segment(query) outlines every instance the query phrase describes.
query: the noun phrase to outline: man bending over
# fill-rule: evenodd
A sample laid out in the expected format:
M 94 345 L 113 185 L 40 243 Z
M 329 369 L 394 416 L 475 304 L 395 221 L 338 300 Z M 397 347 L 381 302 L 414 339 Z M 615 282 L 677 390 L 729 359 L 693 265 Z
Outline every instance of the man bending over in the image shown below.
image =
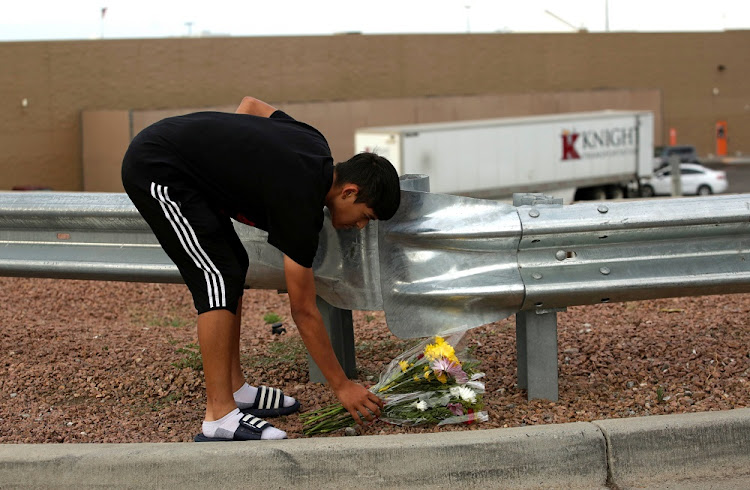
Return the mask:
M 268 231 L 268 242 L 284 254 L 284 271 L 292 316 L 306 347 L 337 397 L 358 423 L 379 416 L 382 401 L 364 387 L 349 380 L 337 360 L 317 306 L 312 267 L 324 218 L 323 207 L 329 208 L 332 224 L 337 229 L 362 228 L 371 220 L 392 218 L 401 202 L 397 172 L 387 159 L 365 152 L 334 166 L 327 140 L 318 130 L 253 97 L 245 97 L 235 113 L 203 112 L 168 118 L 147 127 L 134 138 L 123 159 L 122 177 L 125 190 L 181 274 L 192 295 L 198 313 L 197 328 L 204 369 L 206 392 L 205 420 L 196 441 L 281 439 L 287 436 L 262 418 L 289 414 L 299 410 L 299 403 L 276 388 L 254 387 L 246 383 L 240 364 L 239 348 L 242 290 L 250 261 L 232 225 L 232 219 Z

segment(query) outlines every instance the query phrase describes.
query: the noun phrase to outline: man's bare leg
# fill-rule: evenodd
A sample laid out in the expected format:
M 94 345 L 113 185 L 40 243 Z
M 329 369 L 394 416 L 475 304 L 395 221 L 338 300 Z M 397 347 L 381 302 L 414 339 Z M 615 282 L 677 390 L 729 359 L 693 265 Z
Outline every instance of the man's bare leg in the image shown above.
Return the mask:
M 233 392 L 236 396 L 235 401 L 241 409 L 246 409 L 254 404 L 257 394 L 257 388 L 254 386 L 246 385 L 246 381 L 242 369 L 240 361 L 240 340 L 242 309 L 242 302 L 241 298 L 236 313 L 232 333 L 232 386 Z M 286 407 L 292 407 L 296 402 L 294 398 L 285 395 L 281 406 Z
M 203 361 L 207 399 L 205 420 L 202 425 L 203 431 L 201 437 L 211 440 L 243 439 L 248 437 L 247 427 L 237 435 L 243 415 L 239 410 L 234 399 L 233 383 L 238 371 L 241 380 L 241 370 L 239 364 L 239 316 L 227 310 L 213 310 L 198 315 L 198 335 Z M 259 419 L 255 419 L 257 429 L 262 429 L 259 438 L 264 439 L 283 439 L 287 437 L 286 433 Z
M 236 315 L 227 310 L 212 310 L 198 315 L 197 327 L 198 331 L 198 338 L 203 361 L 207 400 L 205 421 L 212 421 L 217 420 L 237 408 L 233 395 L 233 363 L 235 340 L 238 346 L 239 328 L 235 329 Z

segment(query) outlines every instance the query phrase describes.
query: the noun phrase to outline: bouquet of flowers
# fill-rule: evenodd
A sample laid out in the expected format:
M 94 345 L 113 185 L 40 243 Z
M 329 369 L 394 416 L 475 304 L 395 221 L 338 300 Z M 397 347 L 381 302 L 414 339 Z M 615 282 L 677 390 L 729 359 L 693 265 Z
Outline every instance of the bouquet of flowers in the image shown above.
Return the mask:
M 482 396 L 485 386 L 480 380 L 485 374 L 478 371 L 478 362 L 468 358 L 465 354 L 457 355 L 455 347 L 462 338 L 463 332 L 445 339 L 439 336 L 427 339 L 394 359 L 380 376 L 379 382 L 369 389 L 382 398 L 385 404 L 379 420 L 398 425 L 410 426 L 424 424 L 434 424 L 441 425 L 485 421 L 489 418 L 483 410 Z M 301 414 L 304 435 L 312 435 L 330 432 L 354 425 L 354 419 L 339 403 L 317 410 Z

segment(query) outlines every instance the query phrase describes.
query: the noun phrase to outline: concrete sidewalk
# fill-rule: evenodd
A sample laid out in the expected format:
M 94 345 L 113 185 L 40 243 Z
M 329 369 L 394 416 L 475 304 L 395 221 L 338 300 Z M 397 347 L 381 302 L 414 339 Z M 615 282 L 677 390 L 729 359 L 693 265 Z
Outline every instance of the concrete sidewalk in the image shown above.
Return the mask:
M 243 443 L 184 443 L 0 445 L 0 488 L 222 488 L 386 488 L 581 488 L 680 487 L 682 481 L 691 488 L 710 488 L 700 482 L 731 481 L 736 488 L 750 487 L 750 408 L 729 411 L 646 417 L 503 429 L 494 429 L 415 435 L 338 437 Z

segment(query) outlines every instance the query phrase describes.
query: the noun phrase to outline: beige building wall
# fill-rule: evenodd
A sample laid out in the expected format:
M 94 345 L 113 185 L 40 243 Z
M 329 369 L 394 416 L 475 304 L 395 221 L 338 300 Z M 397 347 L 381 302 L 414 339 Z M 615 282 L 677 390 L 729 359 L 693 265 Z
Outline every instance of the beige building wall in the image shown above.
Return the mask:
M 124 192 L 121 182 L 120 171 L 120 165 L 122 157 L 132 138 L 131 111 L 83 111 L 81 124 L 83 138 L 82 151 L 83 174 L 82 179 L 82 190 L 87 191 L 110 192 Z
M 196 38 L 0 43 L 0 190 L 19 185 L 43 185 L 59 190 L 81 190 L 84 184 L 82 111 L 127 111 L 234 106 L 246 94 L 284 105 L 349 102 L 350 106 L 334 105 L 322 130 L 337 133 L 341 114 L 332 111 L 350 111 L 361 120 L 374 120 L 376 124 L 401 122 L 383 120 L 397 112 L 402 99 L 427 98 L 413 110 L 445 118 L 455 112 L 446 105 L 431 104 L 428 98 L 443 97 L 510 95 L 521 97 L 503 109 L 545 108 L 547 94 L 582 92 L 607 89 L 660 91 L 663 122 L 656 133 L 663 140 L 669 127 L 676 127 L 680 142 L 697 144 L 700 154 L 713 152 L 715 120 L 729 121 L 729 150 L 749 153 L 750 115 L 750 30 L 709 33 L 601 33 L 539 34 L 363 35 L 241 38 Z M 383 101 L 373 109 L 367 101 Z

